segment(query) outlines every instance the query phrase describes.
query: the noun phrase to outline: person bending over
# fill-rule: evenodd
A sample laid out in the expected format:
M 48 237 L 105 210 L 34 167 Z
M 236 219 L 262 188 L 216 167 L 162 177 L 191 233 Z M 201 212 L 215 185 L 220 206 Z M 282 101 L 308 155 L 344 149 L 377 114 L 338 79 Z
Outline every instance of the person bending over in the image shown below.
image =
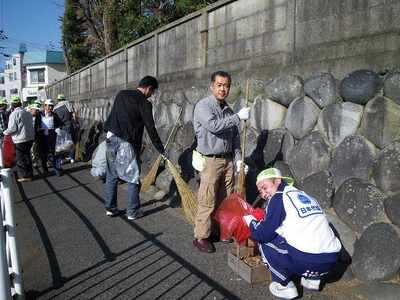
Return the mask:
M 286 299 L 292 299 L 298 297 L 298 291 L 292 280 L 293 275 L 301 276 L 301 283 L 306 289 L 319 290 L 321 277 L 327 275 L 337 261 L 341 247 L 341 243 L 332 230 L 324 213 L 317 201 L 302 191 L 292 186 L 293 179 L 282 176 L 280 171 L 275 168 L 270 168 L 261 172 L 257 177 L 256 183 L 261 197 L 268 200 L 266 208 L 266 217 L 261 221 L 256 221 L 253 216 L 248 215 L 243 217 L 251 232 L 251 238 L 258 242 L 263 261 L 271 271 L 272 281 L 269 287 L 270 291 L 274 296 Z

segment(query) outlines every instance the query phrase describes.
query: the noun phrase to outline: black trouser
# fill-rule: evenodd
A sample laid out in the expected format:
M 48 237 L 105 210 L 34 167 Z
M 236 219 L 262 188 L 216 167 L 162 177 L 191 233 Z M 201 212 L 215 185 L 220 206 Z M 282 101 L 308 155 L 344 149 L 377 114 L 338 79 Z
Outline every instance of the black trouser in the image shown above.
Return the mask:
M 46 172 L 48 171 L 47 164 L 49 158 L 53 166 L 56 170 L 61 170 L 61 162 L 60 158 L 56 155 L 55 151 L 56 141 L 56 134 L 53 130 L 51 131 L 50 131 L 48 135 L 41 135 L 38 140 L 39 142 L 39 155 L 41 159 L 43 171 Z
M 32 177 L 33 173 L 31 155 L 30 151 L 33 144 L 33 141 L 26 141 L 28 142 L 24 142 L 15 144 L 16 154 L 16 162 L 18 174 L 19 177 Z

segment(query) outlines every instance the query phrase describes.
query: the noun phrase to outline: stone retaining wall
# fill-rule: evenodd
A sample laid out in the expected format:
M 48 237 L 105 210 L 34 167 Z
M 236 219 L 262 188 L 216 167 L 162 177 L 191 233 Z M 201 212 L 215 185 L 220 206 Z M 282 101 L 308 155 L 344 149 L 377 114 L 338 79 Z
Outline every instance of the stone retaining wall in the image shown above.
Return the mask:
M 307 78 L 291 75 L 281 76 L 268 81 L 250 80 L 251 116 L 246 148 L 246 162 L 250 168 L 247 178 L 247 198 L 251 203 L 257 196 L 255 181 L 256 176 L 264 167 L 276 166 L 286 175 L 294 177 L 297 185 L 319 201 L 338 233 L 347 251 L 343 257 L 343 264 L 349 264 L 352 259 L 351 270 L 359 280 L 385 280 L 395 278 L 400 268 L 400 231 L 398 226 L 400 217 L 400 104 L 397 97 L 400 93 L 400 73 L 389 73 L 383 76 L 369 70 L 357 70 L 339 80 L 329 73 L 317 73 Z M 183 177 L 196 192 L 199 184 L 199 176 L 191 165 L 191 152 L 194 146 L 194 133 L 192 124 L 193 104 L 208 93 L 207 88 L 194 86 L 185 90 L 162 90 L 154 102 L 155 119 L 161 138 L 165 141 L 177 117 L 180 107 L 184 109 L 180 127 L 170 150 L 170 156 L 173 162 L 180 166 Z M 173 185 L 172 178 L 165 169 L 159 175 L 155 186 L 145 197 L 172 198 L 171 205 L 179 205 L 179 200 Z M 84 120 L 105 120 L 113 99 L 98 100 L 98 106 L 93 107 L 91 102 L 81 105 L 79 109 Z M 244 105 L 244 81 L 233 85 L 228 102 L 236 112 Z M 143 174 L 147 173 L 158 154 L 146 136 L 145 141 L 146 149 L 143 154 Z

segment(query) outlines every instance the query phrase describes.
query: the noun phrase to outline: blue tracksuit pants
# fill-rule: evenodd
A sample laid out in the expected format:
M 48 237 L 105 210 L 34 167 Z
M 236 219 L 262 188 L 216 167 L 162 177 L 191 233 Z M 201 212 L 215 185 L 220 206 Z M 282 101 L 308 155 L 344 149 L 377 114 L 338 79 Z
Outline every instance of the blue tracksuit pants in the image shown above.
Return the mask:
M 327 274 L 334 264 L 332 263 L 313 263 L 297 260 L 290 256 L 285 243 L 276 243 L 272 242 L 261 244 L 259 246 L 260 252 L 262 256 L 263 262 L 267 265 L 271 272 L 272 280 L 286 286 L 294 274 L 300 276 L 310 279 L 318 279 Z

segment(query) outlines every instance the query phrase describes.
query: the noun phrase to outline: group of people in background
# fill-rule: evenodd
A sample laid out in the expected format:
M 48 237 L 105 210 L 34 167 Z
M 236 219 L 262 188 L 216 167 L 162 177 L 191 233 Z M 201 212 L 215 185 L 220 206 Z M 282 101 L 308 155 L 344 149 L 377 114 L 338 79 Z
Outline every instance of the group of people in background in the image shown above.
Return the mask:
M 65 153 L 56 153 L 56 145 L 57 137 L 62 130 L 71 135 L 72 138 L 76 137 L 76 132 L 79 128 L 79 122 L 72 106 L 65 98 L 64 94 L 60 94 L 56 97 L 58 101 L 57 106 L 52 99 L 47 99 L 43 102 L 40 100 L 36 100 L 24 108 L 20 96 L 13 96 L 11 100 L 10 108 L 7 110 L 7 103 L 5 99 L 0 98 L 0 129 L 1 145 L 5 136 L 10 135 L 15 148 L 15 161 L 18 177 L 17 181 L 22 182 L 33 180 L 33 167 L 38 167 L 40 163 L 44 177 L 48 174 L 48 164 L 52 165 L 57 176 L 62 176 L 62 164 Z M 72 164 L 75 160 L 75 151 L 74 146 L 69 153 L 69 159 Z

